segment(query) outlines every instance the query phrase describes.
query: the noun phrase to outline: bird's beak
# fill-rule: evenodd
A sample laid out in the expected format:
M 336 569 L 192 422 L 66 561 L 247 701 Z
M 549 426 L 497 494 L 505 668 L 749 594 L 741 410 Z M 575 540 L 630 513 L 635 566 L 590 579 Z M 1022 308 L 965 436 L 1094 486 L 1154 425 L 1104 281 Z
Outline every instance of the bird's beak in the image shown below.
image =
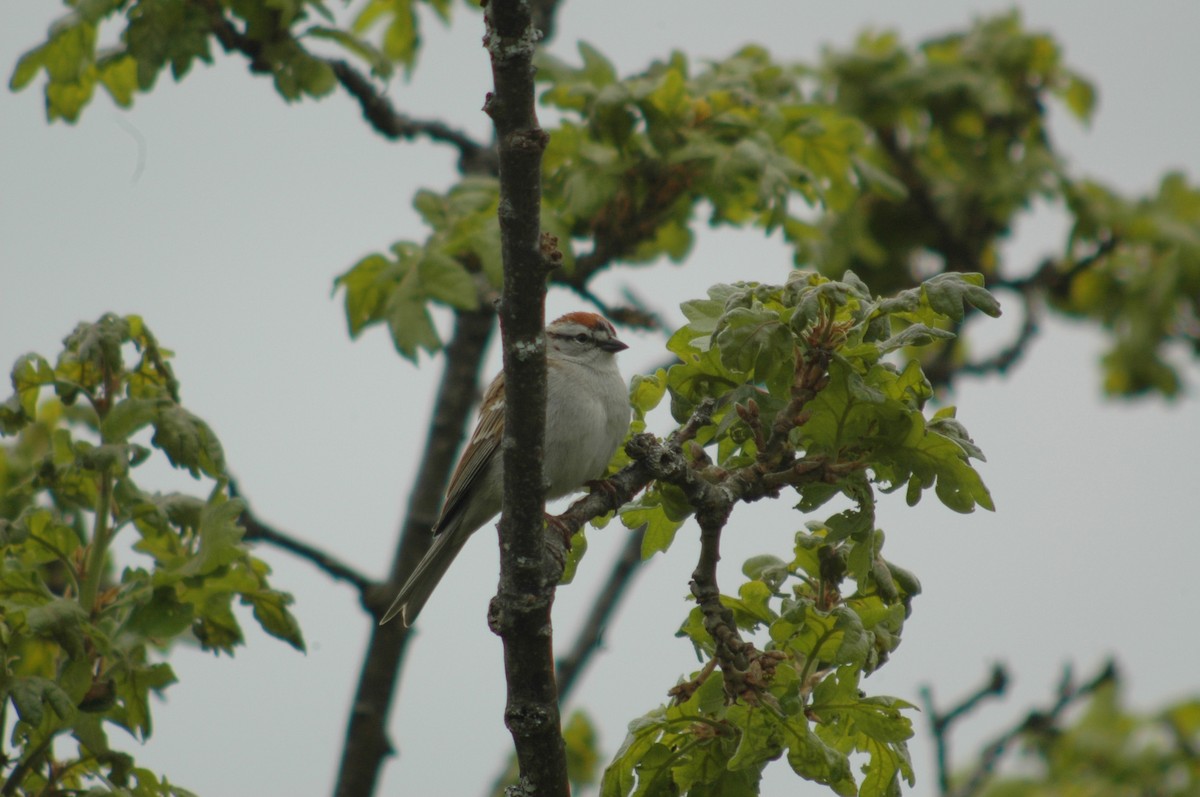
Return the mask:
M 611 338 L 607 340 L 599 342 L 599 347 L 607 352 L 614 353 L 629 349 L 628 345 L 615 338 Z

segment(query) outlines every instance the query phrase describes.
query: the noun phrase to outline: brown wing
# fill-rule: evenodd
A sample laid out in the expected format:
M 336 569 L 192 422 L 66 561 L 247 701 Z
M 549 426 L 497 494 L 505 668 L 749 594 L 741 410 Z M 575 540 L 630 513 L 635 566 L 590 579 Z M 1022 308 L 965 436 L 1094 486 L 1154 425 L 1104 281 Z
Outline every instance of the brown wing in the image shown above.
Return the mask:
M 492 382 L 485 392 L 477 425 L 450 479 L 445 502 L 440 516 L 434 527 L 435 533 L 444 527 L 465 505 L 465 498 L 471 494 L 473 486 L 482 478 L 491 460 L 497 453 L 503 436 L 504 406 L 503 398 L 504 386 L 504 375 L 502 371 Z

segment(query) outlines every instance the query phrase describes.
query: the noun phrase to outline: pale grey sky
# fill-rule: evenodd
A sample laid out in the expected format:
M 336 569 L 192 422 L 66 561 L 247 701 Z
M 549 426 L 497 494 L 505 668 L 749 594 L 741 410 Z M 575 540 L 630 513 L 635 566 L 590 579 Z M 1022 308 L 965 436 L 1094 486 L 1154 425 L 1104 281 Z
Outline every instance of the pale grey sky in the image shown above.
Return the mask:
M 185 403 L 215 428 L 244 489 L 263 518 L 336 552 L 377 577 L 384 571 L 415 464 L 439 363 L 407 364 L 378 330 L 352 344 L 330 289 L 333 277 L 369 251 L 424 234 L 409 204 L 414 189 L 451 183 L 454 154 L 441 147 L 390 144 L 371 134 L 344 96 L 288 106 L 240 60 L 219 54 L 177 86 L 168 77 L 126 113 L 100 95 L 77 126 L 45 125 L 39 89 L 0 94 L 0 368 L 30 349 L 51 355 L 75 322 L 109 311 L 140 313 L 176 358 Z M 1106 403 L 1099 394 L 1100 337 L 1079 326 L 1054 321 L 1011 378 L 964 382 L 953 400 L 989 461 L 981 468 L 999 511 L 960 517 L 927 498 L 914 512 L 890 499 L 880 509 L 890 559 L 918 573 L 925 587 L 893 661 L 865 684 L 869 690 L 911 699 L 926 681 L 947 701 L 980 683 L 992 661 L 1007 661 L 1017 679 L 1011 700 L 982 710 L 960 738 L 959 753 L 1051 690 L 1065 661 L 1086 672 L 1116 653 L 1141 708 L 1200 691 L 1191 608 L 1200 603 L 1195 450 L 1200 450 L 1199 371 L 1189 365 L 1190 396 L 1176 402 Z M 329 793 L 369 622 L 350 591 L 275 549 L 263 549 L 278 587 L 292 591 L 310 651 L 303 656 L 257 632 L 231 662 L 181 647 L 170 658 L 181 681 L 155 709 L 155 736 L 144 748 L 114 731 L 113 742 L 182 785 L 208 797 Z M 1128 191 L 1147 191 L 1165 169 L 1181 169 L 1200 180 L 1200 106 L 1194 100 L 1200 6 L 1192 1 L 1057 2 L 1030 4 L 1026 23 L 1057 35 L 1071 64 L 1099 84 L 1100 108 L 1089 130 L 1056 113 L 1054 135 L 1075 169 Z M 483 623 L 495 582 L 494 536 L 483 532 L 468 548 L 424 613 L 390 730 L 402 755 L 388 764 L 380 794 L 479 795 L 506 753 L 500 644 Z M 1008 7 L 994 2 L 829 3 L 753 0 L 736 6 L 714 0 L 584 3 L 564 3 L 554 50 L 571 59 L 576 39 L 588 39 L 629 73 L 679 47 L 695 58 L 726 55 L 748 41 L 763 42 L 777 57 L 814 60 L 823 43 L 846 45 L 863 26 L 897 27 L 909 38 L 963 27 L 973 15 Z M 688 611 L 686 583 L 695 557 L 694 532 L 684 529 L 670 553 L 647 566 L 574 701 L 593 712 L 607 752 L 620 745 L 626 721 L 660 703 L 677 677 L 697 666 L 689 644 L 670 636 Z M 411 85 L 396 80 L 390 92 L 400 108 L 417 116 L 442 116 L 484 138 L 489 124 L 479 109 L 490 78 L 477 17 L 461 12 L 453 31 L 425 24 L 426 48 Z M 727 232 L 702 236 L 686 275 L 668 266 L 606 275 L 597 290 L 612 298 L 624 283 L 674 302 L 719 279 L 782 280 L 791 261 L 776 241 Z M 787 553 L 790 534 L 766 536 L 761 528 L 799 528 L 804 518 L 761 504 L 741 512 L 724 548 L 725 585 L 733 585 L 742 560 L 759 552 Z M 564 642 L 621 540 L 618 526 L 594 534 L 578 581 L 558 595 L 559 640 Z M 0 64 L 7 71 L 60 11 L 47 0 L 9 0 L 0 34 Z M 1022 223 L 1009 252 L 1032 265 L 1062 238 L 1062 215 L 1044 207 Z M 621 361 L 626 376 L 660 361 L 660 340 L 646 336 Z M 809 793 L 781 762 L 769 769 L 765 794 Z M 916 794 L 931 794 L 933 770 L 919 715 Z M 147 478 L 162 489 L 208 489 L 160 468 Z M 576 306 L 575 298 L 554 294 L 550 313 Z

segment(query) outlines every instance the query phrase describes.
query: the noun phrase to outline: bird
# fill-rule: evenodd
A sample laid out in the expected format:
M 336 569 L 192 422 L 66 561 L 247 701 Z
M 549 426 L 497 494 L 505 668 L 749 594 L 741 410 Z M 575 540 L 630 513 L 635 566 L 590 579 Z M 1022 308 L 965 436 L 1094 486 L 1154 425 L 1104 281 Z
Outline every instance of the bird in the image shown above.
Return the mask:
M 546 418 L 543 467 L 547 500 L 559 498 L 602 476 L 612 456 L 628 431 L 631 413 L 627 387 L 617 366 L 615 355 L 629 346 L 617 338 L 613 324 L 594 312 L 576 311 L 557 318 L 545 328 L 547 377 Z M 399 616 L 403 624 L 410 627 L 470 535 L 502 510 L 503 470 L 501 443 L 504 430 L 505 379 L 502 371 L 490 384 L 484 394 L 477 423 L 451 477 L 441 513 L 433 528 L 432 544 L 381 619 L 380 626 Z

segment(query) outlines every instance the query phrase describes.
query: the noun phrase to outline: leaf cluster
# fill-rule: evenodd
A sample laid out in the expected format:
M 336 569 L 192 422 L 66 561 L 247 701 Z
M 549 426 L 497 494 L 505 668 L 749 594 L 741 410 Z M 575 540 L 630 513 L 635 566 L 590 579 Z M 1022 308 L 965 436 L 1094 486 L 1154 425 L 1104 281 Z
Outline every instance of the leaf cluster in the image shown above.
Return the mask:
M 1136 793 L 1180 797 L 1200 791 L 1200 771 L 1196 764 L 1196 745 L 1200 740 L 1200 701 L 1193 699 L 1180 701 L 1148 715 L 1125 707 L 1120 683 L 1114 679 L 1094 692 L 1080 715 L 1071 722 L 1047 724 L 1029 723 L 1020 736 L 1026 765 L 1035 771 L 998 777 L 977 793 L 982 797 L 1046 797 L 1071 792 L 1107 797 Z
M 1065 63 L 1060 45 L 1048 34 L 1026 29 L 1017 11 L 978 20 L 967 29 L 909 46 L 894 32 L 864 33 L 851 48 L 829 49 L 817 64 L 782 63 L 753 46 L 697 69 L 679 52 L 623 78 L 601 52 L 581 43 L 579 65 L 543 55 L 539 61 L 542 101 L 557 117 L 544 160 L 543 228 L 557 238 L 562 262 L 552 278 L 582 290 L 592 273 L 615 262 L 682 261 L 693 244 L 698 205 L 712 209 L 708 222 L 781 231 L 799 266 L 833 277 L 851 269 L 881 295 L 912 287 L 932 272 L 980 272 L 991 288 L 1017 290 L 1030 320 L 1004 356 L 974 365 L 963 339 L 928 348 L 925 364 L 934 384 L 945 384 L 960 370 L 1004 370 L 1025 352 L 1042 306 L 1097 322 L 1114 340 L 1103 362 L 1105 389 L 1116 395 L 1177 394 L 1182 380 L 1168 350 L 1176 341 L 1198 353 L 1195 191 L 1180 175 L 1167 176 L 1156 195 L 1128 198 L 1071 173 L 1051 137 L 1046 110 L 1055 103 L 1086 123 L 1097 104 L 1095 87 Z M 451 0 L 365 0 L 342 25 L 321 0 L 106 0 L 77 4 L 16 64 L 9 86 L 19 91 L 43 73 L 48 117 L 75 120 L 99 84 L 123 107 L 167 68 L 180 80 L 197 60 L 211 61 L 213 41 L 248 58 L 252 72 L 269 74 L 286 100 L 329 94 L 348 66 L 319 52 L 333 44 L 386 81 L 397 63 L 410 71 L 419 52 L 422 5 L 445 23 L 453 13 Z M 495 181 L 469 181 L 440 195 L 424 192 L 416 201 L 432 231 L 426 243 L 400 241 L 389 252 L 367 255 L 340 278 L 352 333 L 386 323 L 400 353 L 409 358 L 442 345 L 427 315 L 430 301 L 468 308 L 478 301 L 462 272 L 483 272 L 496 285 Z M 1075 229 L 1061 252 L 1026 277 L 1002 261 L 1002 245 L 1017 217 L 1039 198 L 1066 206 Z M 370 118 L 383 100 L 361 75 L 350 88 Z M 99 42 L 101 25 L 119 20 L 117 43 Z M 441 127 L 442 141 L 465 145 Z
M 722 659 L 709 608 L 695 606 L 680 631 L 711 664 L 673 691 L 678 700 L 637 720 L 603 780 L 606 795 L 753 794 L 766 763 L 784 756 L 798 776 L 830 786 L 837 794 L 892 795 L 913 776 L 905 742 L 913 733 L 903 700 L 862 694 L 858 681 L 884 664 L 897 645 L 920 586 L 916 576 L 882 558 L 884 534 L 876 525 L 876 492 L 904 489 L 911 504 L 930 488 L 947 507 L 962 512 L 994 507 L 989 493 L 969 460 L 983 457 L 950 407 L 925 417 L 924 406 L 933 392 L 912 352 L 953 334 L 945 330 L 971 307 L 996 316 L 1000 310 L 978 274 L 943 274 L 886 298 L 875 297 L 852 272 L 835 281 L 813 273 L 795 272 L 785 285 L 742 283 L 713 286 L 707 299 L 684 303 L 688 323 L 667 342 L 679 363 L 633 383 L 634 428 L 669 394 L 674 418 L 685 422 L 703 403 L 716 403 L 689 446 L 698 477 L 742 491 L 744 501 L 792 489 L 800 512 L 810 513 L 839 495 L 852 506 L 821 521 L 807 521 L 787 560 L 766 553 L 749 561 L 737 596 L 720 597 L 738 630 L 767 640 L 744 672 L 732 673 Z M 701 509 L 681 485 L 660 479 L 618 513 L 628 527 L 646 526 L 644 555 L 667 549 L 686 518 Z M 861 782 L 852 774 L 851 755 L 866 755 Z
M 496 216 L 499 199 L 497 181 L 493 178 L 468 178 L 442 195 L 426 190 L 418 191 L 413 204 L 432 231 L 424 246 L 402 241 L 392 245 L 390 255 L 375 252 L 363 258 L 335 280 L 334 288 L 344 292 L 344 304 L 351 337 L 356 337 L 365 329 L 380 322 L 386 324 L 398 353 L 415 363 L 419 351 L 436 352 L 443 345 L 427 309 L 431 302 L 466 310 L 478 308 L 482 292 L 501 283 L 500 238 Z
M 621 79 L 603 55 L 587 44 L 579 44 L 582 65 L 576 68 L 547 55 L 540 60 L 539 80 L 547 86 L 541 100 L 563 118 L 553 133 L 544 161 L 548 202 L 574 237 L 592 238 L 629 262 L 647 262 L 665 255 L 678 263 L 687 253 L 692 241 L 691 223 L 696 203 L 704 199 L 712 206 L 711 224 L 756 225 L 769 231 L 783 226 L 786 236 L 799 221 L 797 205 L 845 207 L 865 185 L 856 169 L 865 131 L 855 119 L 805 96 L 802 67 L 780 64 L 759 47 L 746 47 L 729 58 L 695 70 L 680 51 L 636 76 Z
M 1046 109 L 1056 102 L 1082 123 L 1089 122 L 1097 104 L 1095 87 L 1064 63 L 1061 48 L 1049 34 L 1025 29 L 1016 11 L 977 21 L 971 28 L 908 47 L 892 32 L 864 34 L 850 50 L 829 50 L 816 70 L 817 96 L 867 126 L 869 143 L 862 158 L 899 188 L 895 193 L 862 194 L 846 209 L 834 209 L 820 217 L 816 232 L 797 247 L 796 259 L 832 277 L 849 268 L 883 294 L 909 286 L 930 270 L 983 272 L 989 287 L 1017 289 L 1032 320 L 1044 300 L 1056 311 L 1097 321 L 1114 340 L 1103 361 L 1103 386 L 1110 394 L 1128 396 L 1154 392 L 1172 397 L 1180 388 L 1178 368 L 1166 355 L 1170 344 L 1181 341 L 1194 355 L 1200 351 L 1199 296 L 1197 189 L 1178 173 L 1165 176 L 1156 194 L 1130 198 L 1071 172 L 1050 135 Z M 1000 253 L 1016 218 L 1038 198 L 1063 205 L 1074 225 L 1060 252 L 1041 265 L 1032 277 L 1015 277 Z M 952 355 L 934 354 L 946 360 L 965 360 L 962 343 Z M 1027 341 L 1017 339 L 1011 353 L 1019 355 Z
M 1089 120 L 1097 102 L 1092 84 L 1064 64 L 1060 47 L 1048 34 L 1026 30 L 1016 12 L 981 20 L 967 30 L 907 47 L 895 33 L 864 34 L 850 50 L 829 50 L 817 66 L 780 63 L 753 46 L 696 70 L 681 52 L 623 79 L 601 52 L 581 43 L 578 66 L 543 54 L 540 61 L 541 102 L 557 114 L 544 160 L 543 227 L 557 238 L 562 264 L 552 279 L 577 287 L 610 262 L 683 261 L 693 245 L 698 205 L 712 208 L 708 223 L 780 230 L 798 265 L 835 278 L 849 269 L 884 296 L 914 287 L 929 273 L 980 272 L 987 287 L 1016 290 L 1031 320 L 1045 300 L 1060 312 L 1092 318 L 1109 330 L 1115 342 L 1104 362 L 1106 389 L 1115 394 L 1176 393 L 1180 379 L 1164 348 L 1178 340 L 1199 352 L 1195 190 L 1180 175 L 1168 175 L 1156 196 L 1133 200 L 1070 174 L 1049 133 L 1046 108 L 1057 101 L 1081 121 Z M 417 205 L 434 230 L 426 244 L 400 243 L 397 248 L 457 259 L 469 271 L 483 270 L 496 285 L 485 242 L 496 240 L 494 207 L 487 201 L 464 202 L 481 188 L 470 180 L 437 198 L 424 191 Z M 1076 221 L 1060 258 L 1047 260 L 1033 277 L 1010 277 L 1000 249 L 1019 214 L 1038 198 L 1064 203 Z M 344 276 L 351 327 L 386 321 L 405 355 L 435 341 L 417 308 L 407 323 L 382 310 L 364 318 Z M 969 360 L 965 342 L 949 338 L 922 354 L 935 382 L 944 383 Z M 430 203 L 451 209 L 450 221 L 474 239 L 448 243 L 443 227 L 422 208 Z M 976 369 L 1005 369 L 1029 342 L 1022 336 L 1006 356 Z M 384 284 L 410 297 L 393 268 Z M 456 301 L 470 302 L 465 286 Z
M 757 793 L 756 785 L 766 764 L 785 755 L 794 772 L 804 779 L 829 786 L 836 794 L 897 794 L 900 779 L 914 782 L 906 742 L 913 734 L 911 721 L 900 712 L 912 707 L 904 701 L 886 696 L 865 696 L 859 688 L 860 678 L 882 665 L 898 643 L 911 600 L 921 589 L 914 576 L 881 558 L 882 534 L 876 530 L 868 544 L 837 543 L 829 526 L 814 521 L 809 531 L 796 534 L 795 555 L 789 563 L 768 554 L 747 561 L 742 572 L 751 579 L 740 587 L 738 598 L 722 597 L 742 630 L 767 634 L 766 652 L 779 663 L 762 675 L 766 687 L 752 699 L 729 703 L 722 674 L 691 676 L 701 684 L 686 701 L 657 710 L 631 725 L 630 735 L 605 777 L 612 794 L 662 794 L 661 786 L 673 783 L 684 794 L 688 768 L 699 766 L 705 787 L 716 793 Z M 680 630 L 704 656 L 713 655 L 713 642 L 696 607 Z M 867 574 L 855 576 L 860 586 L 852 594 L 842 597 L 849 558 L 865 554 Z M 854 777 L 850 756 L 858 752 L 868 756 L 861 783 Z M 719 729 L 706 724 L 674 724 L 694 712 Z
M 798 208 L 823 203 L 841 207 L 872 186 L 862 178 L 856 153 L 865 138 L 860 124 L 835 109 L 804 99 L 797 68 L 780 65 L 759 48 L 747 48 L 729 59 L 695 71 L 680 52 L 638 76 L 619 80 L 613 66 L 591 46 L 580 44 L 583 65 L 577 68 L 543 56 L 537 79 L 546 86 L 541 101 L 560 115 L 543 158 L 542 228 L 556 238 L 559 260 L 553 279 L 579 288 L 594 272 L 617 259 L 630 263 L 647 263 L 665 256 L 679 263 L 692 248 L 694 210 L 703 201 L 712 206 L 712 223 L 790 230 L 800 223 Z M 352 335 L 376 323 L 387 325 L 399 351 L 411 360 L 419 349 L 435 350 L 440 344 L 420 304 L 434 301 L 457 307 L 474 307 L 478 297 L 461 270 L 486 276 L 485 288 L 499 285 L 498 185 L 494 179 L 469 177 L 443 194 L 419 191 L 413 204 L 432 231 L 424 244 L 398 242 L 389 254 L 369 254 L 339 278 Z M 423 288 L 422 264 L 444 286 L 440 293 Z M 589 240 L 593 250 L 580 254 L 578 246 Z
M 1178 364 L 1173 362 L 1168 348 L 1176 343 L 1195 356 L 1200 354 L 1200 188 L 1190 185 L 1182 175 L 1175 173 L 1164 176 L 1155 194 L 1132 201 L 1094 181 L 1081 181 L 1071 186 L 1067 196 L 1075 221 L 1068 246 L 1070 255 L 1064 269 L 1069 278 L 1057 285 L 1049 297 L 1056 307 L 1071 316 L 1095 319 L 1112 335 L 1113 343 L 1102 359 L 1104 389 L 1117 396 L 1156 393 L 1174 397 L 1182 388 Z M 1093 253 L 1106 248 L 1112 251 L 1097 259 Z
M 827 215 L 821 222 L 821 233 L 796 252 L 799 262 L 812 262 L 830 276 L 852 268 L 877 290 L 887 293 L 912 284 L 914 260 L 927 252 L 942 260 L 941 269 L 996 274 L 1000 264 L 997 248 L 1018 213 L 1037 196 L 1053 197 L 1065 175 L 1063 165 L 1051 142 L 1045 118 L 1047 104 L 1057 98 L 1078 118 L 1089 119 L 1095 100 L 1092 85 L 1062 64 L 1060 47 L 1049 35 L 1024 29 L 1017 11 L 977 22 L 969 30 L 930 40 L 910 49 L 893 33 L 864 34 L 849 51 L 828 50 L 819 68 L 819 96 L 867 125 L 872 143 L 868 157 L 873 167 L 895 179 L 899 191 L 883 199 L 860 196 L 846 212 Z
M 970 512 L 977 504 L 992 510 L 992 499 L 967 458 L 983 458 L 948 406 L 927 419 L 922 408 L 934 394 L 916 359 L 896 360 L 893 353 L 913 354 L 919 347 L 953 336 L 946 328 L 973 306 L 995 316 L 1000 309 L 978 274 L 943 274 L 888 298 L 875 298 L 851 271 L 838 282 L 810 272 L 793 272 L 785 286 L 745 283 L 713 286 L 707 299 L 685 302 L 682 307 L 689 321 L 672 335 L 667 347 L 680 361 L 669 369 L 635 381 L 631 397 L 639 420 L 669 393 L 672 416 L 683 422 L 705 398 L 717 399 L 712 425 L 699 430 L 697 444 L 715 448 L 714 465 L 726 471 L 756 464 L 772 444 L 765 419 L 780 418 L 797 422 L 782 431 L 788 447 L 802 455 L 802 465 L 791 480 L 801 511 L 812 511 L 839 494 L 864 504 L 863 529 L 873 524 L 872 484 L 888 492 L 904 487 L 910 504 L 916 504 L 924 490 L 934 488 L 939 499 L 955 511 Z M 690 510 L 677 489 L 659 485 L 621 511 L 622 520 L 631 528 L 648 522 L 644 554 L 665 550 Z M 813 334 L 820 327 L 836 331 L 837 343 L 829 352 L 827 380 L 793 418 L 785 418 L 795 399 L 796 376 L 816 350 Z M 803 480 L 804 467 L 825 468 L 822 479 Z
M 419 50 L 419 8 L 426 4 L 445 22 L 450 19 L 451 0 L 366 0 L 344 28 L 324 0 L 107 0 L 88 2 L 68 1 L 69 12 L 53 24 L 44 43 L 27 51 L 19 60 L 10 79 L 9 88 L 21 91 L 43 72 L 47 119 L 75 122 L 98 88 L 103 87 L 119 107 L 131 107 L 135 94 L 151 92 L 160 74 L 168 68 L 174 80 L 182 80 L 197 62 L 212 63 L 214 41 L 226 50 L 239 50 L 251 58 L 251 71 L 272 76 L 276 90 L 288 101 L 327 96 L 337 85 L 334 64 L 312 44 L 326 41 L 368 65 L 374 75 L 387 80 L 398 63 L 410 71 Z M 100 42 L 100 29 L 117 20 L 122 26 L 116 43 Z M 371 30 L 379 30 L 378 41 L 372 41 Z
M 242 541 L 241 502 L 228 496 L 226 467 L 220 443 L 209 426 L 182 406 L 169 358 L 140 317 L 106 315 L 94 323 L 82 323 L 67 337 L 54 365 L 35 353 L 19 358 L 12 372 L 13 395 L 0 407 L 0 431 L 11 439 L 0 447 L 0 695 L 16 712 L 11 737 L 15 750 L 4 765 L 9 783 L 29 794 L 99 785 L 137 795 L 185 794 L 110 745 L 107 731 L 114 726 L 141 740 L 152 732 L 150 698 L 177 680 L 160 653 L 177 641 L 190 639 L 208 651 L 230 653 L 244 638 L 233 608 L 234 599 L 250 607 L 262 629 L 303 651 L 300 629 L 287 609 L 292 597 L 269 587 L 267 565 L 251 556 Z M 175 467 L 213 482 L 207 496 L 147 492 L 135 481 L 138 470 L 157 450 Z M 132 550 L 144 557 L 117 572 L 110 548 L 119 534 L 132 535 Z M 65 760 L 59 738 L 73 738 L 76 751 Z

